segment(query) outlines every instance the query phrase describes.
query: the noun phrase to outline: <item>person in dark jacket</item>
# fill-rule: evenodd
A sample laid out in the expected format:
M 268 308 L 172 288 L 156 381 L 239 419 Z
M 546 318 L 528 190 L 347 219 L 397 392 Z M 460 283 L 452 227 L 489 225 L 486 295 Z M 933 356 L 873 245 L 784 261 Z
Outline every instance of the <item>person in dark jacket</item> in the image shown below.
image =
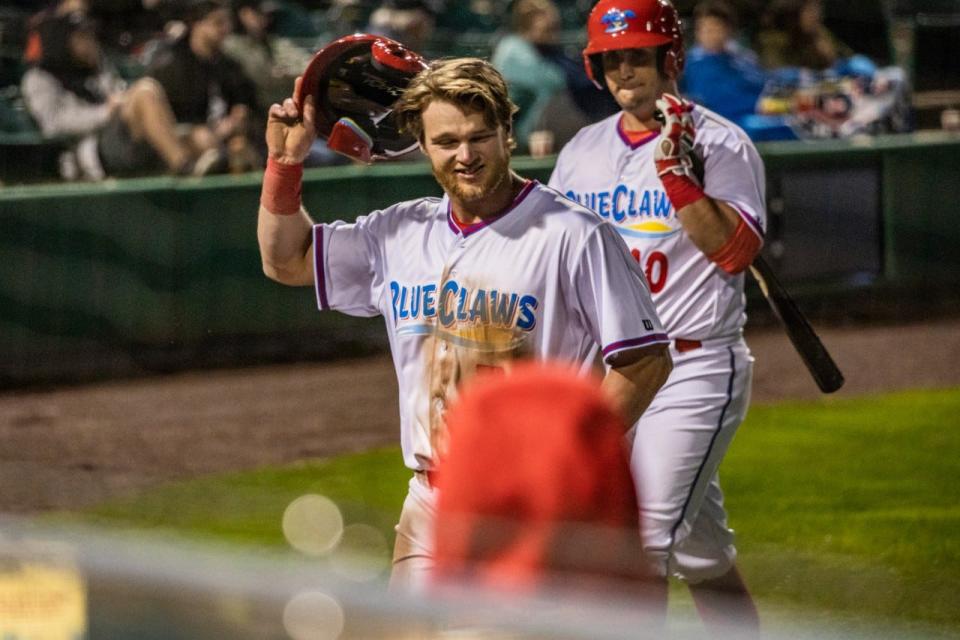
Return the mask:
M 769 70 L 784 67 L 799 67 L 817 70 L 829 69 L 840 60 L 851 57 L 854 52 L 849 46 L 842 42 L 824 25 L 822 0 L 775 0 L 768 7 L 763 17 L 764 29 L 757 35 L 760 63 Z
M 187 29 L 183 36 L 171 42 L 159 51 L 146 72 L 165 88 L 178 123 L 191 125 L 190 137 L 198 148 L 221 150 L 234 172 L 258 168 L 262 163 L 256 150 L 259 128 L 251 116 L 257 109 L 256 86 L 238 64 L 223 53 L 223 43 L 232 30 L 232 16 L 229 4 L 220 0 L 201 0 L 190 3 L 185 16 Z
M 103 57 L 93 23 L 82 13 L 74 12 L 62 15 L 50 15 L 38 25 L 39 59 L 25 74 L 21 82 L 23 98 L 29 112 L 46 138 L 64 140 L 67 148 L 61 159 L 61 172 L 64 178 L 97 180 L 109 176 L 124 176 L 154 173 L 202 174 L 209 165 L 199 161 L 199 153 L 179 136 L 173 114 L 164 89 L 155 81 L 142 78 L 128 87 Z

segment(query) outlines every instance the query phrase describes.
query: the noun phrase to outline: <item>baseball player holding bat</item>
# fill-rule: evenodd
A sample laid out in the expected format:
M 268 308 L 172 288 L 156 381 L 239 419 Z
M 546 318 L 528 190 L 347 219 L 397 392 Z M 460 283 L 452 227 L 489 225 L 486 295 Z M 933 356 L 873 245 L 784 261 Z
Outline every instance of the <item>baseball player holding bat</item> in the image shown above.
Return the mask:
M 478 59 L 441 60 L 416 74 L 395 104 L 384 105 L 382 66 L 411 73 L 410 57 L 393 42 L 387 56 L 381 49 L 385 39 L 362 36 L 362 49 L 342 54 L 322 51 L 319 75 L 298 80 L 294 98 L 270 106 L 267 133 L 269 156 L 259 211 L 258 237 L 265 274 L 287 285 L 313 285 L 319 307 L 358 316 L 383 315 L 399 383 L 402 454 L 413 475 L 399 521 L 391 585 L 416 588 L 424 584 L 432 563 L 432 522 L 435 500 L 432 475 L 445 445 L 443 415 L 459 385 L 481 368 L 508 368 L 515 358 L 564 361 L 587 370 L 598 347 L 609 368 L 602 386 L 629 420 L 637 420 L 671 370 L 667 339 L 654 309 L 643 275 L 612 225 L 554 191 L 514 173 L 510 167 L 513 106 L 503 79 L 491 65 Z M 395 204 L 347 223 L 315 224 L 300 203 L 302 162 L 319 129 L 331 145 L 358 157 L 377 157 L 383 145 L 378 132 L 388 130 L 392 148 L 399 148 L 396 132 L 408 132 L 429 161 L 444 194 Z M 379 102 L 385 109 L 371 115 L 370 104 Z M 339 117 L 342 107 L 359 117 Z
M 598 86 L 604 81 L 623 111 L 581 130 L 560 153 L 549 185 L 614 225 L 645 272 L 656 307 L 670 337 L 674 366 L 670 377 L 635 427 L 632 466 L 638 482 L 644 550 L 661 576 L 675 575 L 688 583 L 705 623 L 734 621 L 749 628 L 757 625 L 756 609 L 735 564 L 734 536 L 728 525 L 717 469 L 748 408 L 753 360 L 741 333 L 745 322 L 744 271 L 760 251 L 766 225 L 764 168 L 756 149 L 741 129 L 714 113 L 678 98 L 677 79 L 683 68 L 684 53 L 679 15 L 668 0 L 600 0 L 589 15 L 584 60 L 588 74 Z

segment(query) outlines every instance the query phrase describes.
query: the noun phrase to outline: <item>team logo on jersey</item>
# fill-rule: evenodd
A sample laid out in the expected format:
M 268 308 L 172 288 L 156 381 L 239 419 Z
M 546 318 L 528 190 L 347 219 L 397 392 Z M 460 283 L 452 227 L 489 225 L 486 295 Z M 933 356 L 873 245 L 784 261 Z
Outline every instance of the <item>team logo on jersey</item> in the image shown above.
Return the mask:
M 580 193 L 570 190 L 565 195 L 570 199 L 593 210 L 602 217 L 615 223 L 617 229 L 622 235 L 630 237 L 662 239 L 680 232 L 681 227 L 667 194 L 661 190 L 648 190 L 638 191 L 620 183 L 610 190 Z
M 532 331 L 537 323 L 536 311 L 540 306 L 539 300 L 533 295 L 483 288 L 472 288 L 453 280 L 447 280 L 440 286 L 432 283 L 420 285 L 404 285 L 392 280 L 390 284 L 391 298 L 394 322 L 398 325 L 397 335 L 423 334 L 438 331 L 443 332 L 449 340 L 467 347 L 478 342 L 478 336 L 488 335 L 495 329 Z
M 661 222 L 653 221 L 648 221 L 630 225 L 616 227 L 621 234 L 629 237 L 652 238 L 663 238 L 671 236 L 679 232 L 680 228 L 675 228 Z
M 620 32 L 625 30 L 629 27 L 627 20 L 635 18 L 636 14 L 631 10 L 623 11 L 612 7 L 601 19 L 602 23 L 606 25 L 605 33 L 611 34 Z

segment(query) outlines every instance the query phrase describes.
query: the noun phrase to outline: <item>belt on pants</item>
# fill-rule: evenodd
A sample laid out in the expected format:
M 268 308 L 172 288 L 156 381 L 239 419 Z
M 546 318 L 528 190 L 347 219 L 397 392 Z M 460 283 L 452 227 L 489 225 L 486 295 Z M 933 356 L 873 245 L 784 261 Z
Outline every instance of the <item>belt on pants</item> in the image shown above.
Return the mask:
M 677 352 L 682 353 L 698 349 L 702 347 L 702 342 L 698 340 L 693 340 L 678 338 L 673 340 L 674 346 Z

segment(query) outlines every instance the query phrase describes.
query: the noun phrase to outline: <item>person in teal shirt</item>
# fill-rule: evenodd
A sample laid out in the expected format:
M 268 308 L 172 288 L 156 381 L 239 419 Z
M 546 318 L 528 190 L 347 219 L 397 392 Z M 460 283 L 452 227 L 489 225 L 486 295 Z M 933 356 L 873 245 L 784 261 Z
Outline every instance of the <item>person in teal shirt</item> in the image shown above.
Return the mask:
M 562 68 L 547 58 L 538 50 L 538 46 L 549 46 L 556 43 L 560 25 L 560 13 L 551 0 L 518 0 L 514 7 L 512 20 L 514 32 L 506 35 L 499 41 L 492 55 L 491 62 L 507 80 L 511 98 L 520 108 L 514 123 L 514 136 L 520 148 L 525 151 L 530 133 L 538 129 L 543 112 L 555 97 L 566 90 L 566 77 Z

